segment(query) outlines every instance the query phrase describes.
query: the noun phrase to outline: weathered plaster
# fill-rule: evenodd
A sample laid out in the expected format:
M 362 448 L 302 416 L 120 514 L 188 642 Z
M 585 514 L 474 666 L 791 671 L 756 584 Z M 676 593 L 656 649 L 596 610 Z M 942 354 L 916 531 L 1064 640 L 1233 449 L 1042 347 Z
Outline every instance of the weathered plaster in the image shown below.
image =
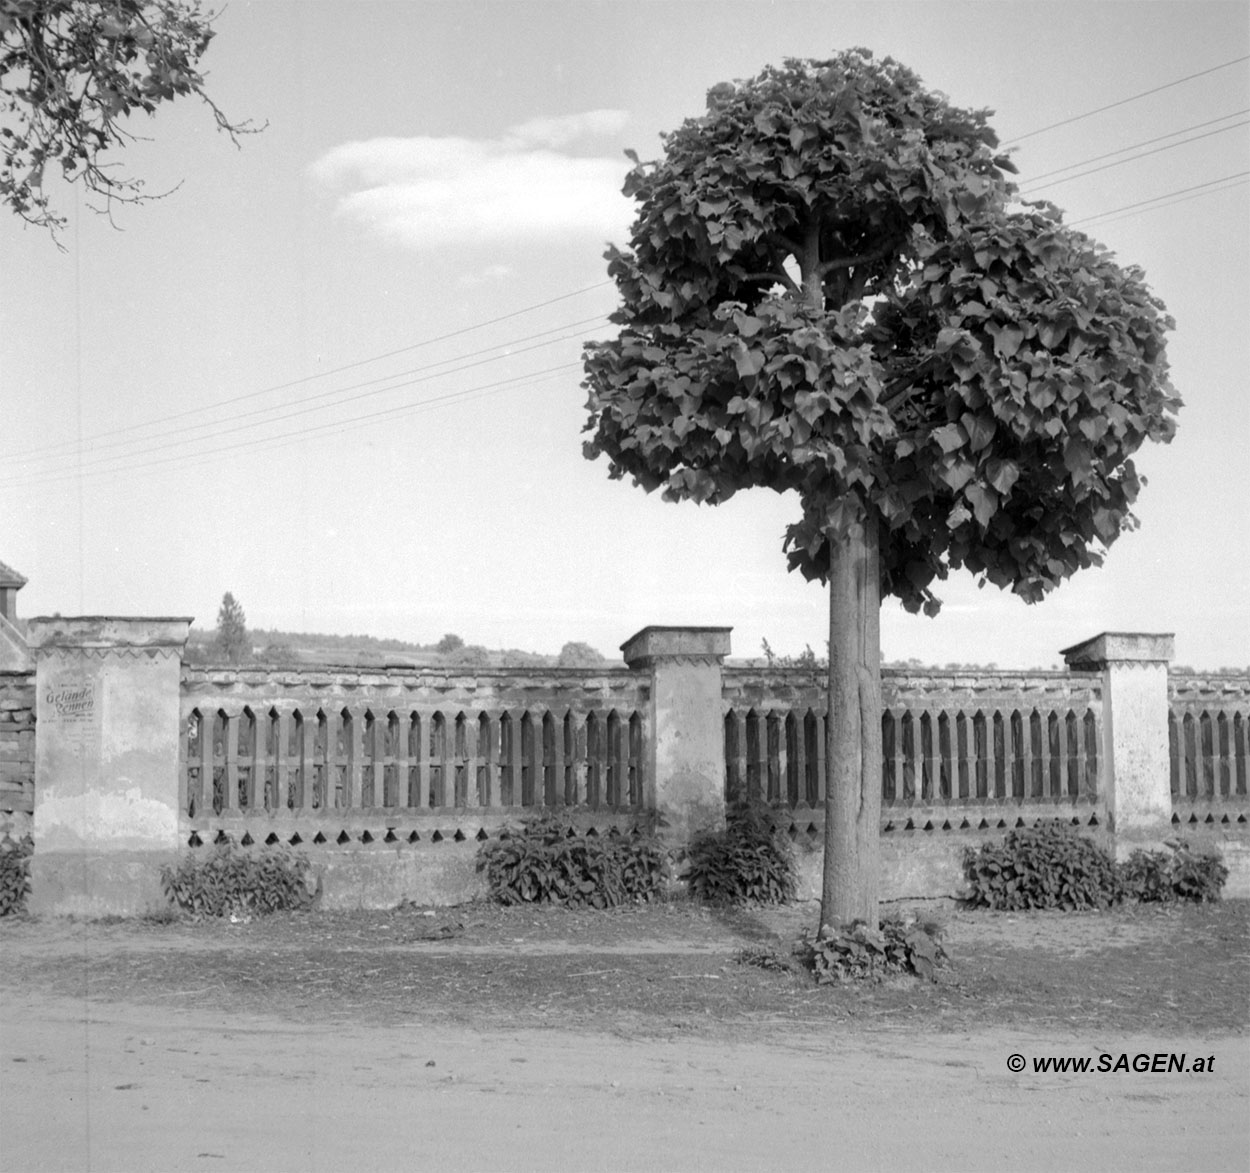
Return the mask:
M 1168 735 L 1168 663 L 1173 656 L 1174 638 L 1171 634 L 1105 633 L 1062 651 L 1070 669 L 1101 672 L 1103 683 L 1103 758 L 1109 809 L 1114 811 L 1117 854 L 1124 856 L 1136 846 L 1160 844 L 1171 832 L 1172 805 Z
M 32 863 L 32 910 L 63 913 L 132 911 L 135 900 L 145 904 L 158 881 L 159 864 L 173 858 L 179 847 L 179 732 L 181 652 L 191 621 L 180 619 L 59 618 L 30 620 L 28 636 L 36 663 L 35 857 Z
M 648 666 L 652 672 L 649 777 L 654 788 L 653 802 L 669 838 L 684 843 L 695 831 L 724 824 L 724 768 L 722 704 L 722 661 L 730 650 L 730 628 L 646 628 L 626 642 L 622 649 L 629 667 Z

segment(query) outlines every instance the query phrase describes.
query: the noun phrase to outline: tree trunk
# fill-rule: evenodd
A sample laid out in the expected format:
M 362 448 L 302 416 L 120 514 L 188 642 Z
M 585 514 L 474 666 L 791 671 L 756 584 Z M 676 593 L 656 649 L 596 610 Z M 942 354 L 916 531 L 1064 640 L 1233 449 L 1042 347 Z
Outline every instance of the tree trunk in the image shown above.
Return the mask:
M 861 919 L 875 929 L 879 920 L 879 828 L 882 775 L 880 652 L 880 573 L 878 519 L 870 516 L 861 532 L 840 540 L 831 539 L 829 587 L 830 617 L 828 707 L 826 739 L 826 820 L 821 912 L 821 925 L 842 926 Z

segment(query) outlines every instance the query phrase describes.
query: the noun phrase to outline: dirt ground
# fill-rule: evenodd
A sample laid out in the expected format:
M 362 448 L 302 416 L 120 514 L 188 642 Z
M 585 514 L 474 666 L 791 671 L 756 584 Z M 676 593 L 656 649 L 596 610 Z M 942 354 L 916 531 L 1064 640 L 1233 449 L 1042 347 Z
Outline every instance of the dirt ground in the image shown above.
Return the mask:
M 76 1170 L 832 1169 L 1245 1170 L 1250 1164 L 1250 903 L 1234 901 L 1202 909 L 1134 909 L 1094 915 L 972 913 L 948 907 L 923 909 L 944 923 L 950 959 L 935 984 L 900 978 L 867 988 L 819 987 L 784 962 L 800 928 L 815 923 L 813 908 L 717 913 L 684 903 L 602 913 L 472 906 L 370 913 L 306 913 L 236 923 L 0 921 L 0 1170 Z M 1035 1071 L 1034 1059 L 1073 1056 L 1114 1067 L 1119 1056 L 1182 1053 L 1204 1072 Z M 770 950 L 771 968 L 741 963 L 742 950 Z M 1024 1056 L 1023 1072 L 1008 1069 L 1011 1055 Z

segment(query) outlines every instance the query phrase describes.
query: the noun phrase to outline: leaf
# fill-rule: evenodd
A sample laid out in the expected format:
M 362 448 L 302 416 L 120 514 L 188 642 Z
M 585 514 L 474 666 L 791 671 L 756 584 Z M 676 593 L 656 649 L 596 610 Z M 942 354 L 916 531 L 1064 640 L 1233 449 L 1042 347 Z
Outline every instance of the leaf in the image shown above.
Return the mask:
M 968 508 L 962 501 L 958 501 L 955 506 L 946 517 L 946 526 L 950 529 L 957 529 L 973 516 L 969 513 Z
M 735 314 L 734 321 L 740 336 L 744 338 L 751 338 L 760 332 L 764 324 L 758 317 L 746 314 Z
M 966 412 L 961 416 L 961 423 L 968 435 L 969 447 L 973 453 L 979 452 L 990 444 L 996 431 L 996 425 L 993 418 Z
M 976 519 L 983 529 L 987 528 L 994 515 L 999 507 L 999 499 L 997 494 L 992 490 L 973 482 L 965 490 L 965 495 L 972 505 Z
M 999 493 L 1003 495 L 1007 495 L 1020 476 L 1019 469 L 1015 463 L 1009 460 L 991 459 L 986 466 L 986 478 L 990 485 Z
M 1091 470 L 1091 455 L 1089 446 L 1082 439 L 1070 439 L 1064 447 L 1063 457 L 1064 465 L 1072 475 L 1080 481 L 1087 479 Z
M 948 424 L 934 430 L 932 434 L 933 438 L 939 445 L 944 453 L 948 454 L 963 447 L 968 438 L 965 432 L 956 424 Z
M 1024 330 L 1013 324 L 1004 324 L 996 328 L 992 326 L 987 328 L 994 339 L 996 354 L 1003 358 L 1013 357 L 1019 350 L 1024 338 Z
M 940 469 L 938 474 L 943 483 L 949 486 L 956 493 L 972 480 L 975 475 L 975 467 L 969 462 L 965 460 L 958 460 Z
M 765 365 L 766 355 L 761 350 L 753 350 L 740 343 L 735 353 L 734 360 L 739 377 L 746 379 L 758 375 Z

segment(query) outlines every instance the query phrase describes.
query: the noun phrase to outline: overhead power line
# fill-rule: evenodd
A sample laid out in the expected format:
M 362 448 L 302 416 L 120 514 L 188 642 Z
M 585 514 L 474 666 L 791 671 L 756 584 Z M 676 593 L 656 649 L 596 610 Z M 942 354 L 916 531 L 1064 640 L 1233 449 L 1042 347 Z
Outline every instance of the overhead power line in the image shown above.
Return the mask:
M 144 445 L 166 438 L 184 436 L 186 443 L 209 436 L 191 437 L 190 433 L 210 429 L 212 434 L 222 434 L 248 427 L 262 426 L 295 416 L 326 409 L 460 372 L 581 336 L 560 332 L 580 329 L 606 320 L 603 314 L 500 343 L 452 358 L 268 406 L 231 413 L 228 418 L 188 424 L 141 436 L 104 433 L 112 439 L 87 438 L 80 446 L 78 441 L 62 442 L 12 458 L 10 464 L 32 463 L 42 459 L 77 459 L 85 453 L 95 455 L 102 449 Z M 132 425 L 127 431 L 132 433 L 160 421 L 152 421 L 145 424 Z M 140 450 L 135 455 L 171 446 L 164 444 Z M 101 458 L 118 460 L 124 453 Z M 268 419 L 253 419 L 268 414 Z M 254 423 L 240 423 L 251 418 Z M 331 403 L 317 403 L 329 399 Z
M 433 337 L 322 371 L 163 416 L 84 437 L 83 442 L 92 442 L 220 409 L 235 404 L 339 374 L 458 337 L 520 316 L 604 287 L 613 283 L 609 279 L 488 319 Z M 31 454 L 48 451 L 54 448 L 77 447 L 78 441 L 74 440 L 31 451 Z
M 1193 188 L 1181 188 L 1175 191 L 1167 191 L 1162 195 L 1151 196 L 1150 200 L 1140 200 L 1135 204 L 1126 204 L 1121 208 L 1110 208 L 1105 211 L 1097 211 L 1093 215 L 1081 216 L 1081 220 L 1069 220 L 1068 227 L 1073 228 L 1079 224 L 1089 224 L 1091 220 L 1100 220 L 1107 216 L 1113 216 L 1121 211 L 1128 211 L 1138 208 L 1144 208 L 1149 204 L 1158 204 L 1160 200 L 1170 200 L 1175 196 L 1188 194 L 1192 191 L 1202 191 L 1206 188 L 1213 188 L 1217 184 L 1226 183 L 1230 180 L 1250 178 L 1250 171 L 1237 171 L 1232 175 L 1225 175 L 1218 179 L 1212 179 L 1203 184 L 1194 184 Z M 1179 199 L 1173 203 L 1182 203 Z M 1239 184 L 1230 184 L 1231 187 Z
M 1109 212 L 1092 217 L 1083 222 L 1095 221 L 1101 224 L 1107 224 L 1145 214 L 1168 207 L 1228 191 L 1250 184 L 1250 176 L 1227 184 L 1221 187 L 1214 187 L 1161 202 L 1153 206 L 1125 212 L 1119 215 L 1115 215 Z
M 1250 60 L 1250 55 L 1244 55 L 1225 62 L 1119 100 L 1047 125 L 1018 136 L 1002 145 L 1007 147 L 1049 131 L 1083 120 L 1199 78 L 1243 62 Z
M 0 484 L 27 483 L 44 475 L 96 468 L 117 461 L 127 461 L 150 454 L 213 440 L 240 432 L 247 431 L 317 412 L 322 412 L 381 394 L 413 386 L 554 344 L 581 338 L 579 332 L 554 338 L 525 347 L 515 349 L 508 353 L 465 363 L 450 370 L 421 375 L 410 379 L 398 374 L 388 378 L 403 380 L 389 385 L 345 396 L 342 390 L 328 394 L 337 394 L 343 396 L 331 404 L 311 404 L 304 399 L 304 406 L 290 405 L 293 409 L 260 421 L 248 421 L 239 416 L 207 425 L 198 425 L 122 443 L 148 445 L 128 451 L 101 455 L 83 460 L 80 453 L 71 453 L 61 458 L 75 461 L 71 467 L 47 469 L 43 474 L 5 478 Z M 212 431 L 196 437 L 184 433 L 212 426 Z M 164 442 L 148 443 L 165 437 Z M 347 419 L 371 418 L 351 416 Z M 273 407 L 262 411 L 280 410 Z
M 1022 187 L 1032 187 L 1042 180 L 1095 163 L 1158 143 L 1170 138 L 1174 138 L 1208 126 L 1250 113 L 1250 107 L 1208 120 L 1185 128 L 1136 143 L 1124 148 L 1106 152 L 1063 167 L 1033 176 L 1023 182 Z M 1158 150 L 1163 150 L 1197 141 L 1209 135 L 1197 135 Z M 1145 158 L 1159 151 L 1150 151 L 1120 161 L 1126 164 L 1140 158 Z M 1250 124 L 1243 121 L 1208 133 L 1214 134 Z M 1066 182 L 1065 178 L 1056 182 Z M 1075 179 L 1080 176 L 1070 176 Z
M 482 385 L 352 417 L 249 440 L 243 440 L 201 451 L 162 457 L 140 463 L 85 470 L 64 470 L 51 475 L 21 479 L 22 484 L 47 484 L 76 480 L 79 476 L 94 477 L 120 473 L 130 473 L 167 464 L 191 465 L 224 453 L 259 447 L 283 447 L 290 443 L 303 442 L 314 435 L 333 431 L 345 431 L 375 423 L 380 420 L 396 418 L 453 402 L 459 402 L 539 383 L 550 377 L 581 366 L 580 361 L 555 366 Z

